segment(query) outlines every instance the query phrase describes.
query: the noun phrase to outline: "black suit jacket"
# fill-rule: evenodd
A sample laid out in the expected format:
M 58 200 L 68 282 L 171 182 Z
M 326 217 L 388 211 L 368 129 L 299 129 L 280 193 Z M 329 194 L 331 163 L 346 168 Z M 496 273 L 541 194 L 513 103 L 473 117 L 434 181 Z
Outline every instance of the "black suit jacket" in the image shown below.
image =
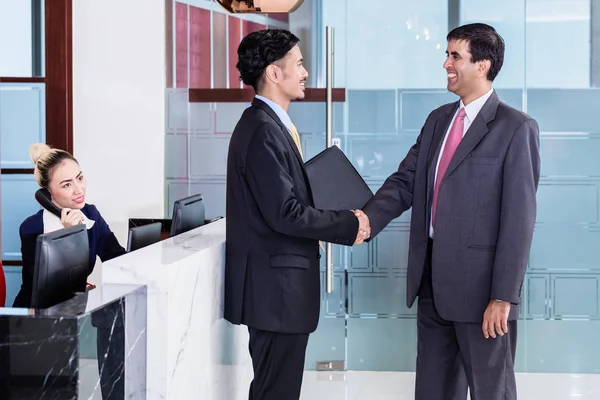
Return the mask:
M 536 193 L 540 176 L 539 131 L 538 124 L 531 117 L 501 102 L 494 91 L 471 125 L 454 154 L 440 187 L 432 252 L 432 285 L 437 312 L 446 320 L 465 322 L 481 322 L 490 299 L 499 299 L 513 303 L 508 319 L 517 319 L 524 276 L 526 271 L 536 215 Z M 460 103 L 456 102 L 439 107 L 429 115 L 415 145 L 411 148 L 395 173 L 389 177 L 364 210 L 370 219 L 372 236 L 376 235 L 392 220 L 412 206 L 407 284 L 407 305 L 411 307 L 417 295 L 426 261 L 435 170 L 443 139 Z
M 303 162 L 290 134 L 274 111 L 262 101 L 255 99 L 251 107 L 245 110 L 234 130 L 230 141 L 227 165 L 226 216 L 225 318 L 233 324 L 243 324 L 267 331 L 290 333 L 310 333 L 316 329 L 319 317 L 320 303 L 319 240 L 351 246 L 357 237 L 358 221 L 351 211 L 324 211 L 315 209 Z

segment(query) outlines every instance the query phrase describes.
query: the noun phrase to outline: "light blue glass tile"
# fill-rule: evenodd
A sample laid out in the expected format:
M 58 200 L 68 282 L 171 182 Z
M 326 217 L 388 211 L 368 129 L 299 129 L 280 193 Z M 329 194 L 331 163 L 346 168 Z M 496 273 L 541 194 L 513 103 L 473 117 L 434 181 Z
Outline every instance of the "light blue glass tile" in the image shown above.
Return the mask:
M 400 99 L 399 104 L 400 126 L 401 131 L 411 131 L 415 130 L 420 131 L 424 124 L 429 114 L 435 109 L 445 104 L 458 101 L 459 97 L 452 93 L 445 90 L 413 91 L 401 91 L 399 93 Z
M 369 274 L 361 273 L 348 273 L 349 285 L 348 289 L 349 313 L 351 316 L 368 315 L 412 316 L 416 314 L 416 307 L 408 309 L 406 305 L 406 276 L 403 274 L 387 274 L 373 273 Z
M 527 310 L 526 314 L 527 318 L 531 318 L 542 319 L 549 318 L 549 313 L 548 304 L 550 299 L 550 295 L 549 291 L 550 287 L 549 282 L 549 275 L 535 274 L 528 274 L 525 278 L 525 288 L 524 292 L 525 298 L 521 301 L 522 306 L 520 312 L 526 306 Z
M 526 47 L 525 59 L 526 69 L 526 85 L 530 88 L 576 88 L 589 87 L 591 78 L 590 70 L 594 64 L 591 59 L 596 57 L 595 50 L 595 39 L 592 46 L 591 34 L 596 35 L 595 28 L 596 14 L 592 17 L 592 10 L 595 10 L 594 0 L 559 2 L 550 0 L 538 1 L 530 1 L 524 0 L 526 7 L 520 6 L 527 10 L 526 23 L 521 22 L 521 26 L 526 26 L 526 42 L 522 44 Z M 556 48 L 568 49 L 569 57 L 556 57 Z M 501 4 L 506 9 L 512 11 L 509 5 Z M 567 15 L 577 15 L 577 18 L 568 18 Z M 548 41 L 547 37 L 555 37 L 553 41 Z M 562 34 L 554 36 L 557 31 Z
M 530 255 L 530 270 L 547 270 L 579 272 L 600 270 L 600 245 L 600 231 L 596 229 L 592 230 L 584 226 L 538 226 L 534 233 Z
M 250 103 L 215 103 L 216 117 L 215 132 L 222 133 L 232 133 L 240 118 L 245 110 L 250 107 Z
M 597 133 L 600 125 L 600 113 L 596 112 L 600 106 L 600 90 L 596 89 L 528 89 L 527 95 L 528 114 L 537 120 L 542 131 L 551 132 L 576 132 Z
M 40 207 L 34 197 L 34 193 L 39 187 L 35 181 L 33 175 L 2 175 L 1 182 L 2 231 L 2 259 L 7 260 L 21 260 L 21 245 L 19 233 L 19 228 L 22 222 L 28 217 L 38 211 Z
M 518 110 L 523 111 L 523 89 L 495 89 L 495 90 L 501 101 Z
M 213 133 L 215 126 L 215 117 L 214 112 L 211 108 L 211 103 L 189 103 L 188 89 L 166 89 L 166 120 L 167 132 L 193 132 L 197 134 L 208 134 Z
M 321 316 L 325 317 L 333 317 L 337 316 L 340 317 L 345 315 L 345 308 L 346 290 L 344 274 L 343 272 L 334 272 L 332 281 L 333 289 L 331 293 L 327 293 L 326 288 L 325 273 L 321 272 L 320 276 L 321 280 Z
M 542 135 L 540 146 L 541 168 L 541 175 L 546 176 L 594 177 L 600 176 L 600 140 L 600 135 L 576 134 L 566 135 Z
M 226 178 L 227 168 L 227 158 L 230 139 L 231 135 L 222 134 L 218 135 L 192 137 L 190 141 L 190 174 L 192 178 L 207 177 L 211 177 Z
M 540 183 L 537 194 L 538 206 L 537 222 L 546 223 L 598 223 L 598 183 L 593 181 L 587 182 L 560 182 L 544 181 Z
M 6 284 L 6 306 L 11 307 L 17 295 L 21 288 L 22 282 L 22 267 L 18 266 L 3 266 L 5 276 Z
M 328 318 L 321 317 L 316 331 L 310 335 L 306 351 L 305 364 L 304 370 L 316 370 L 316 363 L 320 361 L 345 360 L 345 348 L 346 334 L 345 329 L 346 323 L 345 318 Z
M 376 194 L 377 190 L 383 185 L 384 181 L 385 180 L 374 179 L 376 180 L 370 179 L 365 179 L 365 181 L 373 193 L 374 194 Z M 410 223 L 411 217 L 411 210 L 413 209 L 409 209 L 402 214 L 397 218 L 392 221 L 392 222 L 401 223 Z
M 303 158 L 306 162 L 318 154 L 326 148 L 326 139 L 324 133 L 307 133 L 299 132 L 302 145 L 303 154 Z M 334 136 L 340 136 L 339 134 Z
M 405 319 L 396 319 L 392 318 L 386 319 L 349 318 L 347 324 L 347 369 L 359 371 L 401 371 L 410 372 L 415 371 L 416 365 L 417 339 L 417 318 Z
M 553 293 L 553 316 L 561 318 L 580 318 L 587 319 L 600 317 L 599 312 L 599 301 L 598 278 L 600 275 L 552 275 Z
M 366 134 L 373 133 L 393 133 L 397 132 L 396 123 L 396 90 L 348 90 L 349 124 L 349 132 Z
M 525 12 L 526 8 L 526 0 L 505 0 L 501 2 L 496 2 L 489 0 L 460 0 L 460 24 L 464 24 L 476 22 L 483 22 L 491 24 L 503 38 L 505 42 L 505 51 L 504 64 L 498 76 L 494 82 L 495 87 L 521 88 L 525 83 L 525 68 L 526 60 L 525 56 L 526 30 L 527 25 Z M 527 47 L 533 48 L 532 53 L 539 47 L 536 42 L 527 42 Z M 545 71 L 535 71 L 539 74 Z
M 220 216 L 225 216 L 225 212 L 226 184 L 224 180 L 207 180 L 205 181 L 194 181 L 190 183 L 190 195 L 197 194 L 202 194 L 205 205 L 205 213 L 208 220 Z
M 45 142 L 45 84 L 12 84 L 2 83 L 0 87 L 0 134 L 1 168 L 34 168 L 29 158 L 29 147 L 34 143 Z
M 347 252 L 349 251 L 347 246 L 336 245 L 334 243 L 332 246 L 332 262 L 334 267 L 334 271 L 342 271 L 346 269 Z M 326 266 L 326 260 L 325 253 L 321 247 L 319 251 L 321 255 L 320 264 L 320 270 L 325 272 Z M 326 243 L 322 243 L 324 248 Z
M 368 243 L 364 243 L 360 245 L 354 246 L 348 249 L 350 259 L 349 260 L 348 270 L 354 272 L 370 272 L 372 268 L 373 250 L 374 246 L 372 241 Z
M 385 135 L 353 136 L 349 138 L 350 143 L 346 155 L 360 174 L 365 178 L 372 180 L 384 180 L 390 175 L 397 170 L 400 163 L 405 157 L 409 150 L 416 142 L 417 134 L 410 134 L 408 135 Z
M 326 132 L 326 107 L 325 103 L 306 102 L 298 101 L 300 102 L 292 102 L 288 110 L 288 115 L 300 133 L 322 133 Z M 333 104 L 333 130 L 337 132 L 342 132 L 344 128 L 344 112 L 343 103 L 337 102 Z
M 406 269 L 408 261 L 409 239 L 409 227 L 394 225 L 390 225 L 375 238 L 376 243 L 375 258 L 375 271 L 398 269 Z
M 32 76 L 32 56 L 33 52 L 32 27 L 32 5 L 37 3 L 27 1 L 23 2 L 12 2 L 2 1 L 0 4 L 0 36 L 2 39 L 0 43 L 0 76 L 7 77 L 11 77 Z
M 168 134 L 165 139 L 165 176 L 167 179 L 180 178 L 187 178 L 188 174 L 188 135 L 185 134 L 181 135 Z
M 515 368 L 517 372 L 542 373 L 568 373 L 572 374 L 587 373 L 600 374 L 600 343 L 597 338 L 600 331 L 600 321 L 557 321 L 529 320 L 527 321 L 519 321 L 516 363 Z
M 444 87 L 446 80 L 446 74 L 443 68 L 445 46 L 448 29 L 448 1 L 444 0 L 409 1 L 371 0 L 367 2 L 347 0 L 341 2 L 335 1 L 322 1 L 323 8 L 331 9 L 345 17 L 345 29 L 343 33 L 345 41 L 345 50 L 340 59 L 336 48 L 334 65 L 342 64 L 347 68 L 346 77 L 346 86 L 354 88 L 388 88 L 425 87 L 429 88 Z M 339 36 L 336 31 L 336 44 Z

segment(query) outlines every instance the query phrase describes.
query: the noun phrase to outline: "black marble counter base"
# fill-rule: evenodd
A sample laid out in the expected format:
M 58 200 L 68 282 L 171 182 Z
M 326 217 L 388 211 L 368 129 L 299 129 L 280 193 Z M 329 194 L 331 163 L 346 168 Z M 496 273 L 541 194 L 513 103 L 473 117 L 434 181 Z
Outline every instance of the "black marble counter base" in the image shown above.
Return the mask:
M 0 400 L 66 400 L 77 399 L 96 400 L 146 399 L 146 287 L 134 285 L 104 285 L 88 292 L 78 294 L 68 301 L 44 310 L 9 308 L 0 309 Z

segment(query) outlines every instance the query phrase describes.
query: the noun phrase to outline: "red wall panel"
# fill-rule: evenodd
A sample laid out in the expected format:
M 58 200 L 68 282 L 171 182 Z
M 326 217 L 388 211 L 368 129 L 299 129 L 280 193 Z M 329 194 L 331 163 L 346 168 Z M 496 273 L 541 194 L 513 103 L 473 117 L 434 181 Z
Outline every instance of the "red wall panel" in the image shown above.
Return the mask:
M 190 48 L 189 52 L 190 62 L 190 88 L 211 88 L 211 55 L 210 51 L 211 41 L 210 10 L 189 6 L 190 18 Z
M 228 41 L 229 47 L 228 51 L 229 59 L 229 88 L 240 88 L 239 72 L 236 67 L 237 61 L 238 61 L 237 50 L 240 43 L 241 29 L 241 20 L 235 17 L 228 17 Z
M 175 48 L 176 53 L 175 57 L 176 67 L 176 88 L 188 88 L 188 5 L 177 2 L 176 5 L 176 19 L 175 23 L 176 27 Z

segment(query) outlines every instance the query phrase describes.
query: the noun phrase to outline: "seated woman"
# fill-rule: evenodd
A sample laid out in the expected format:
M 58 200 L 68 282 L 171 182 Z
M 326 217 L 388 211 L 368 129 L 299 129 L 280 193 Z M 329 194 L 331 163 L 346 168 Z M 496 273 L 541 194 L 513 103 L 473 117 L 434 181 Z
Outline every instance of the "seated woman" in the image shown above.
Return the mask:
M 77 160 L 66 151 L 51 148 L 44 144 L 39 143 L 31 146 L 30 151 L 30 157 L 35 166 L 34 173 L 37 182 L 40 187 L 48 189 L 53 203 L 62 210 L 60 218 L 44 209 L 27 218 L 20 226 L 21 249 L 23 262 L 22 275 L 22 287 L 14 302 L 13 307 L 29 307 L 31 303 L 36 244 L 38 235 L 84 223 L 88 228 L 89 250 L 89 274 L 93 270 L 97 255 L 102 261 L 106 261 L 126 253 L 125 249 L 119 244 L 115 236 L 95 206 L 85 202 L 86 181 Z

